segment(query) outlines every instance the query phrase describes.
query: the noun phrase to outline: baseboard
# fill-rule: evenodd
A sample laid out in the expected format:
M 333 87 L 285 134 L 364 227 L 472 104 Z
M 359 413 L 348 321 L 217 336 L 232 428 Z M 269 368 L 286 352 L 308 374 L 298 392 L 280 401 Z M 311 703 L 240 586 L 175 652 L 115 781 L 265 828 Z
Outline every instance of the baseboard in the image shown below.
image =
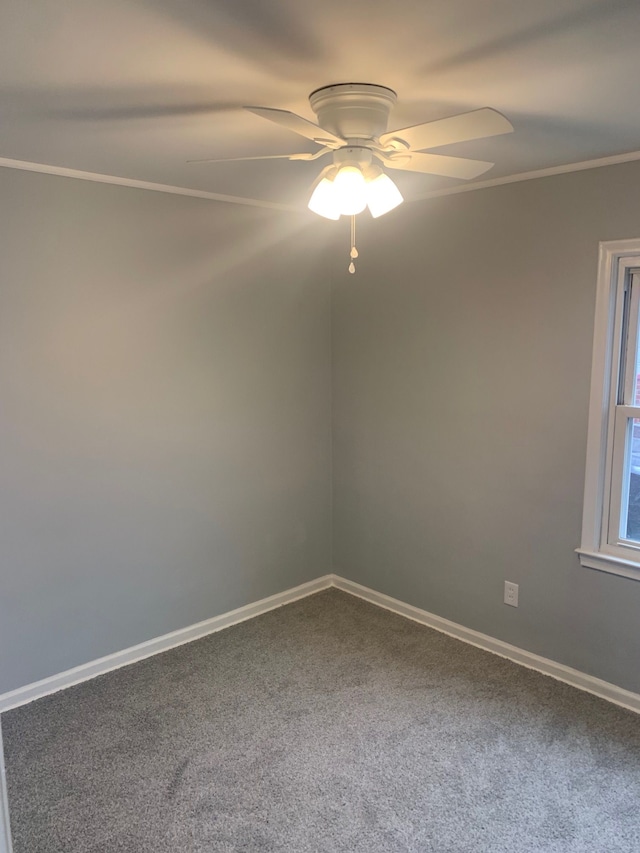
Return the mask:
M 331 575 L 330 579 L 332 585 L 343 591 L 365 600 L 373 604 L 435 629 L 450 636 L 534 670 L 640 714 L 640 695 L 572 668 L 548 659 L 448 620 L 336 575 Z
M 0 695 L 0 714 L 8 710 L 30 702 L 108 672 L 211 634 L 332 586 L 334 582 L 334 575 L 327 575 L 220 615 L 98 659 Z
M 140 644 L 0 695 L 0 713 L 116 669 L 200 638 L 330 587 L 336 588 L 460 640 L 534 670 L 640 714 L 640 695 L 615 685 L 461 625 L 334 574 L 327 575 L 242 607 Z M 4 852 L 0 838 L 0 853 Z

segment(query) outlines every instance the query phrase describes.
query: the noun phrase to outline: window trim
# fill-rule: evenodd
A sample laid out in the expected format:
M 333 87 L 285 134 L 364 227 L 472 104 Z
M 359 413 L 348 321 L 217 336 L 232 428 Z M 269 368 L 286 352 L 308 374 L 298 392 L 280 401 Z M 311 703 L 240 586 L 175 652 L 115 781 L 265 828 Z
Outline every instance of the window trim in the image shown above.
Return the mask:
M 625 284 L 632 271 L 640 269 L 640 239 L 600 242 L 593 347 L 583 515 L 581 543 L 577 550 L 582 566 L 640 580 L 640 549 L 608 543 L 612 500 L 611 480 L 613 473 L 614 430 L 618 390 L 618 378 L 622 330 L 622 318 Z

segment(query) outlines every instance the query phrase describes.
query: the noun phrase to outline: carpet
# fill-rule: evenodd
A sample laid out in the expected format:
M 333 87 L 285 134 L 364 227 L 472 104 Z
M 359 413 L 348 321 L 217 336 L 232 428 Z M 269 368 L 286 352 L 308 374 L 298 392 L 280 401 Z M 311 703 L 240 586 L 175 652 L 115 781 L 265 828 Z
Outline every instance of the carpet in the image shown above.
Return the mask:
M 640 716 L 335 590 L 327 590 L 223 631 L 5 713 L 2 717 L 14 853 L 210 853 L 214 851 L 312 853 L 538 853 L 637 853 L 640 849 Z

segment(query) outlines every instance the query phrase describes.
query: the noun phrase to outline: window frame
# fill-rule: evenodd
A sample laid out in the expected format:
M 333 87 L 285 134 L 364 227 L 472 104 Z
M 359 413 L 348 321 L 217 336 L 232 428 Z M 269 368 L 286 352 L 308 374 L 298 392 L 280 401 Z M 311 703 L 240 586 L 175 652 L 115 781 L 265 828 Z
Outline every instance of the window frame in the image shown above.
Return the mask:
M 640 407 L 627 405 L 630 387 L 630 372 L 629 353 L 633 358 L 637 344 L 637 325 L 640 315 L 640 238 L 631 240 L 609 241 L 600 244 L 594 332 L 582 532 L 580 547 L 576 549 L 582 566 L 640 580 L 640 546 L 623 540 L 619 535 L 620 519 L 624 501 L 622 486 L 624 470 L 628 463 L 625 454 L 628 417 L 640 417 Z M 633 318 L 634 330 L 633 353 L 628 345 L 629 336 L 623 322 L 630 314 Z M 630 293 L 630 304 L 625 308 L 627 283 L 634 279 Z M 619 398 L 620 388 L 627 390 L 624 399 Z M 621 375 L 626 364 L 626 375 Z M 622 360 L 623 350 L 627 361 Z

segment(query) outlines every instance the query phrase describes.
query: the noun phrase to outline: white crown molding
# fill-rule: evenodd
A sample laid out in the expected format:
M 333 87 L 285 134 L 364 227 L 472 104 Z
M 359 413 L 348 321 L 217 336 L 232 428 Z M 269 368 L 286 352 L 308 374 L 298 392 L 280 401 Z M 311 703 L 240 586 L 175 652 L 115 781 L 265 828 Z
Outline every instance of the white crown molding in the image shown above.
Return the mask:
M 71 168 L 0 157 L 0 167 L 24 171 L 34 172 L 89 181 L 171 194 L 263 208 L 279 210 L 289 212 L 299 212 L 299 207 L 250 198 L 245 198 L 188 188 L 162 184 L 104 174 L 78 170 Z
M 409 201 L 413 202 L 420 201 L 438 197 L 451 195 L 520 182 L 580 171 L 621 164 L 640 160 L 640 150 L 591 160 L 572 163 L 500 177 L 470 184 L 459 185 L 444 189 L 432 191 L 415 197 Z
M 257 616 L 325 589 L 333 585 L 333 575 L 327 575 L 244 606 L 103 657 L 0 695 L 0 714 L 6 711 L 135 662 L 195 640 Z
M 332 585 L 348 593 L 443 633 L 530 669 L 534 670 L 632 711 L 640 714 L 640 695 L 600 679 L 507 643 L 403 602 L 335 574 L 332 578 Z
M 305 212 L 307 208 L 262 200 L 240 197 L 176 186 L 162 184 L 104 174 L 78 170 L 71 168 L 0 157 L 0 167 L 53 175 L 100 183 L 110 184 L 165 193 L 289 212 Z M 434 198 L 479 190 L 514 183 L 579 171 L 626 163 L 640 160 L 640 150 L 616 155 L 520 173 L 428 192 L 406 201 L 413 203 Z

